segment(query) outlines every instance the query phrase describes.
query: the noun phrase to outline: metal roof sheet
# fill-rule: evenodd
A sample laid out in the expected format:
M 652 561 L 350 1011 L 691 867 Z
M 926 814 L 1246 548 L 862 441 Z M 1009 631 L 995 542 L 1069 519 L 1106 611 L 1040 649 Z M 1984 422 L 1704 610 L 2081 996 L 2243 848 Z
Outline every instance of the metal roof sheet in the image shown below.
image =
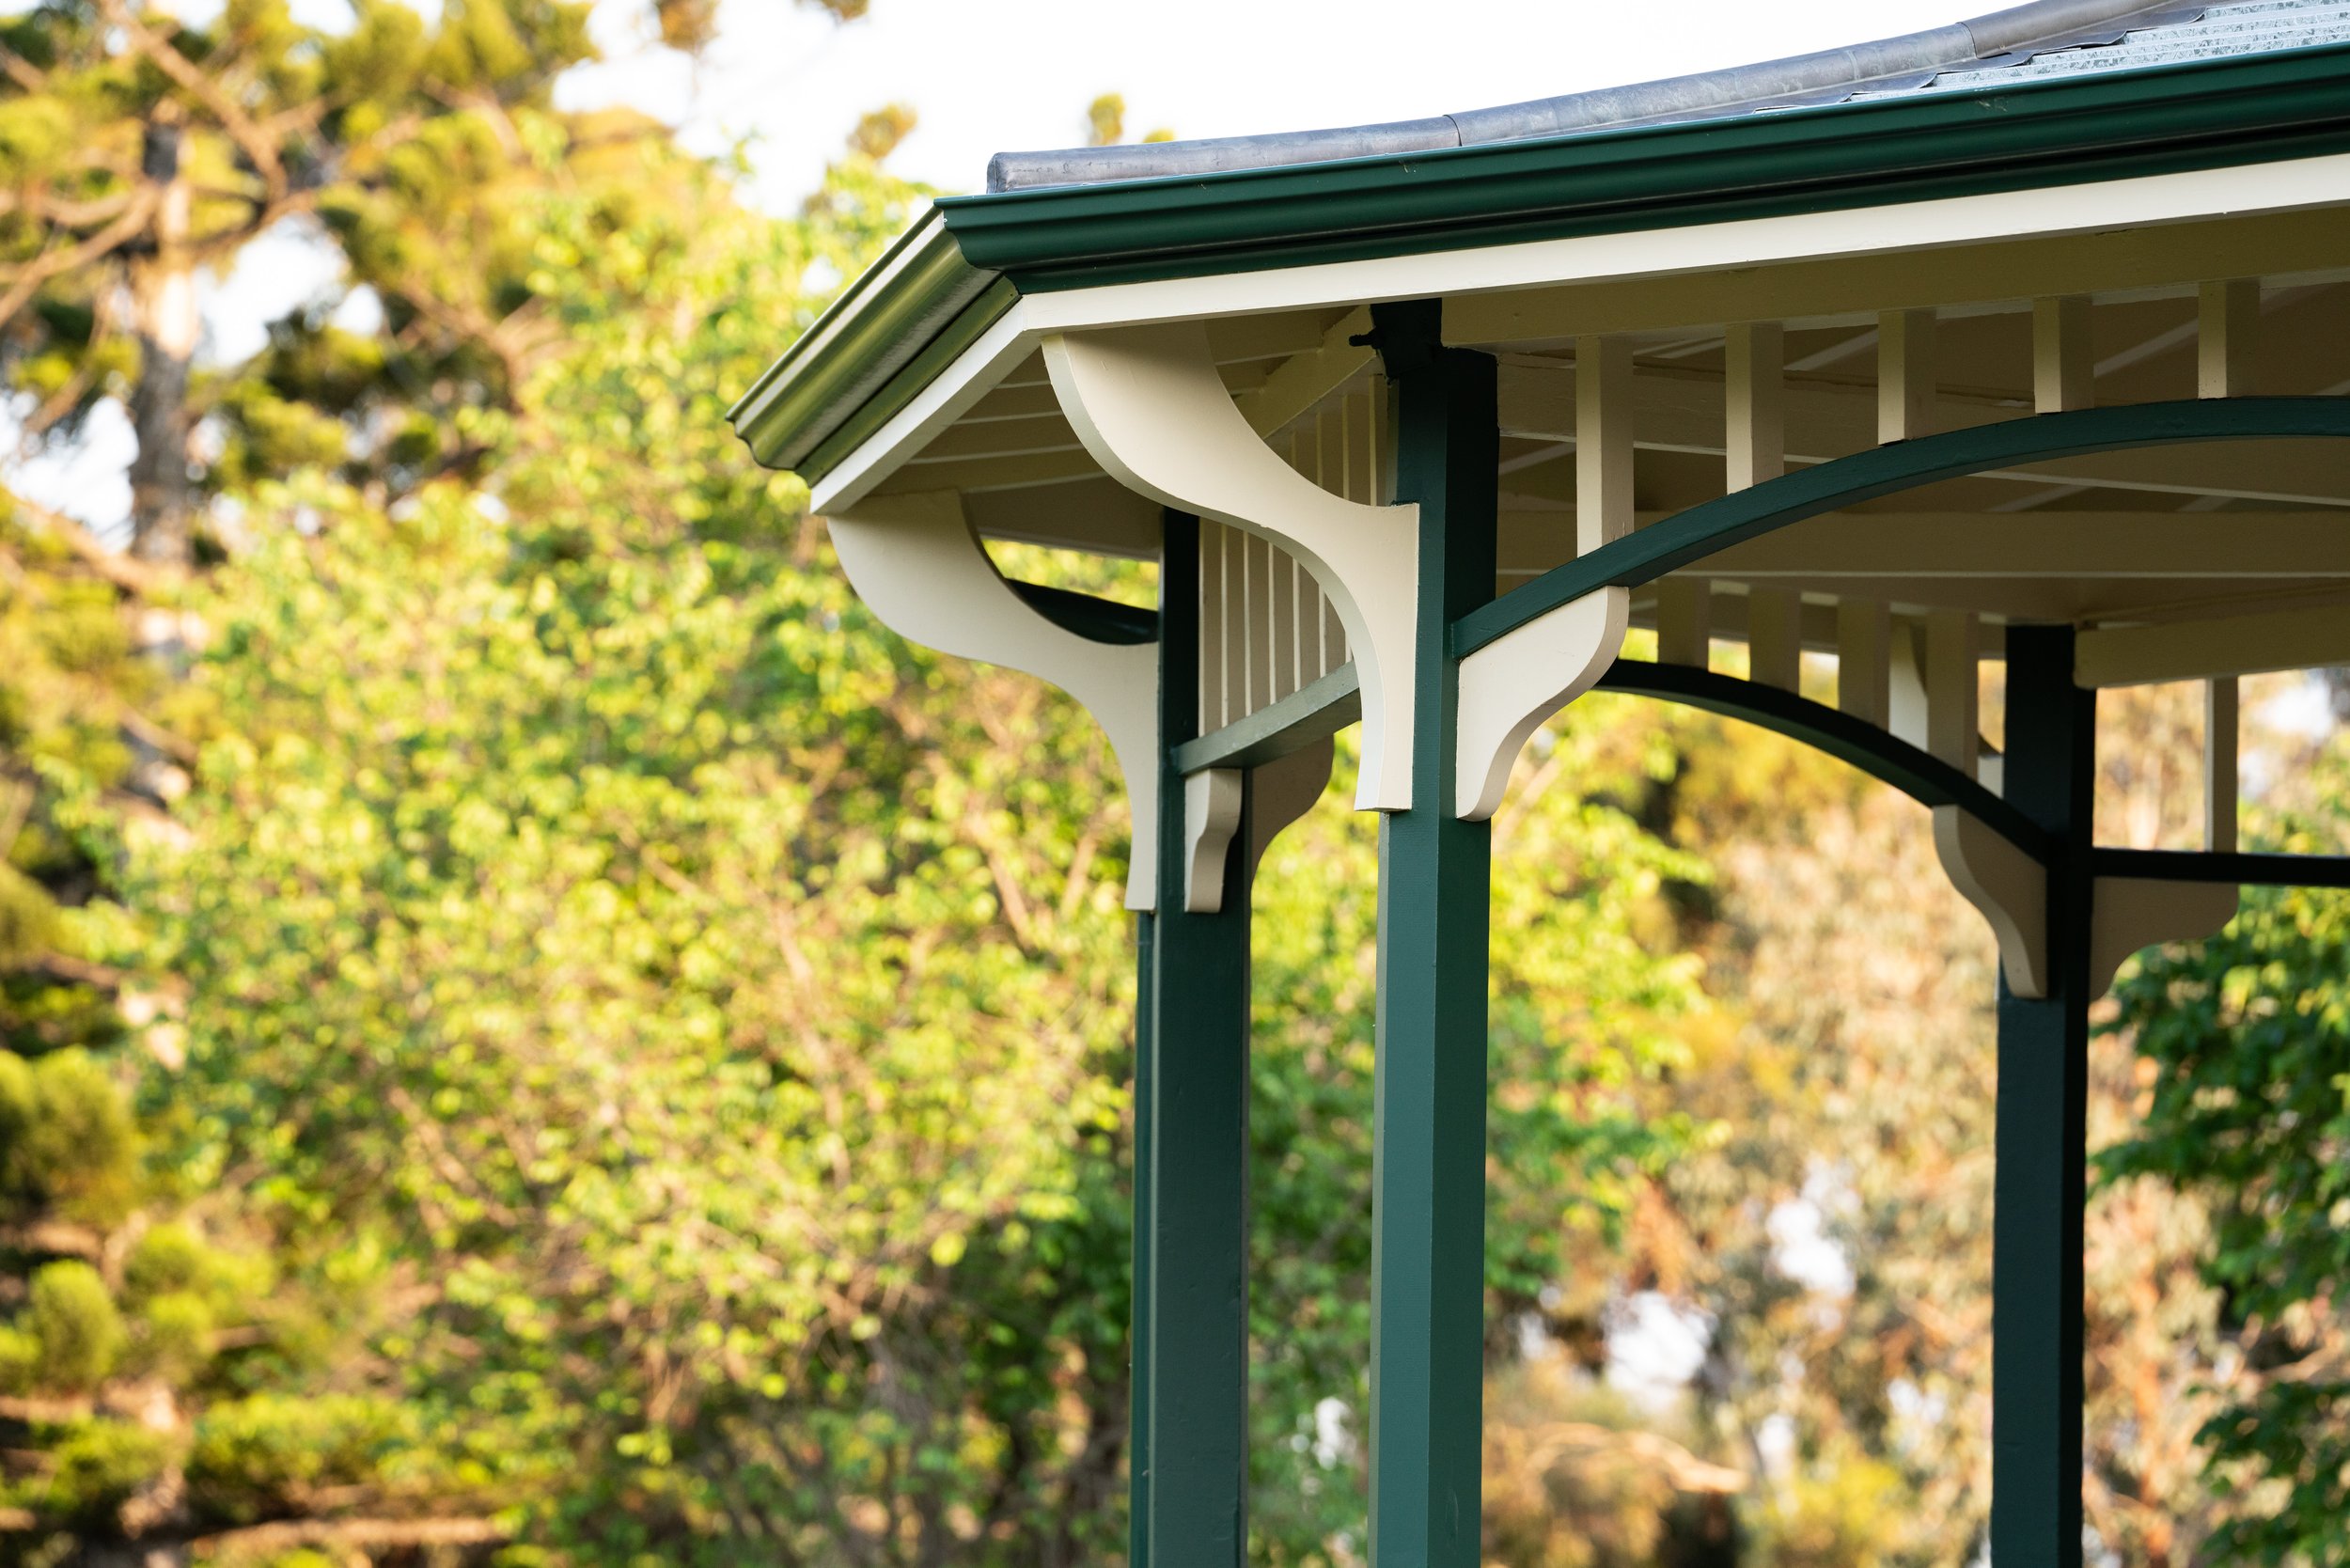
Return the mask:
M 990 192 L 1174 177 L 1287 165 L 1748 115 L 1863 100 L 1992 90 L 2033 81 L 2293 50 L 2350 40 L 2350 0 L 2241 0 L 2214 6 L 2170 0 L 2033 0 L 2025 6 L 1913 34 L 1749 66 L 1424 119 L 1308 132 L 1054 151 L 999 153 L 989 164 Z

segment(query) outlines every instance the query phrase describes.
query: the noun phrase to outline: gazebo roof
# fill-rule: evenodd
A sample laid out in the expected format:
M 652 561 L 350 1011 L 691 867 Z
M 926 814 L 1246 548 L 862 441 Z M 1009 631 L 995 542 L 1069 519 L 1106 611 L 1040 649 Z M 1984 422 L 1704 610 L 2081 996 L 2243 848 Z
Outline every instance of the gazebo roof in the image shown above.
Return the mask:
M 2336 0 L 2246 0 L 2216 6 L 2170 0 L 2032 0 L 2029 4 L 1911 34 L 1755 64 L 1431 118 L 1306 132 L 995 155 L 987 170 L 990 192 L 1288 165 L 1748 115 L 1926 92 L 1997 90 L 2021 82 L 2309 47 L 2350 39 L 2350 4 Z
M 2280 0 L 2212 7 L 2044 1 L 1880 45 L 1445 119 L 1441 146 L 1375 148 L 1392 128 L 997 157 L 996 176 L 1018 188 L 939 200 L 747 391 L 731 416 L 760 463 L 799 471 L 827 501 L 822 481 L 1026 298 L 1129 283 L 1293 269 L 1313 264 L 1891 205 L 2312 156 L 2350 149 L 2350 3 Z M 1571 131 L 1532 133 L 1544 117 Z

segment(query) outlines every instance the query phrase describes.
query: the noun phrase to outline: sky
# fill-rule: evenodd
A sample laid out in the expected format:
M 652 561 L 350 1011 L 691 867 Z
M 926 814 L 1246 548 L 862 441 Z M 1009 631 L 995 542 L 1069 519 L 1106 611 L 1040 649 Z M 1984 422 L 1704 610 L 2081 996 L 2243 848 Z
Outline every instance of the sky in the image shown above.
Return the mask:
M 894 102 L 913 106 L 920 122 L 892 161 L 898 172 L 948 190 L 978 189 L 993 151 L 1068 147 L 1084 141 L 1086 106 L 1100 93 L 1123 94 L 1130 137 L 1163 127 L 1185 137 L 1308 129 L 1422 117 L 1758 61 L 1934 26 L 1996 8 L 1997 0 L 1189 0 L 1175 6 L 1122 0 L 873 0 L 867 18 L 841 25 L 812 6 L 778 0 L 727 0 L 719 38 L 698 67 L 653 45 L 649 6 L 607 0 L 598 19 L 607 63 L 577 72 L 563 85 L 562 100 L 579 107 L 625 100 L 681 128 L 697 149 L 715 152 L 751 136 L 760 201 L 780 211 L 808 190 L 860 114 Z
M 1434 115 L 1767 59 L 1943 24 L 1991 7 L 1988 0 L 1194 0 L 1174 7 L 1126 0 L 872 0 L 866 18 L 840 24 L 817 6 L 787 0 L 723 0 L 718 39 L 697 63 L 658 45 L 650 0 L 601 0 L 594 18 L 603 61 L 574 71 L 557 85 L 557 102 L 570 109 L 630 103 L 677 128 L 689 148 L 716 156 L 745 146 L 755 172 L 746 195 L 777 213 L 797 208 L 862 114 L 893 102 L 913 107 L 918 123 L 891 159 L 898 173 L 950 192 L 979 188 L 992 152 L 1073 146 L 1085 139 L 1087 105 L 1104 92 L 1124 96 L 1130 137 L 1164 127 L 1184 137 L 1309 129 Z M 336 299 L 342 292 L 332 253 L 297 225 L 247 248 L 233 273 L 203 283 L 207 359 L 234 363 L 260 348 L 265 323 L 296 300 Z M 127 520 L 130 429 L 111 408 L 93 419 L 80 446 L 16 465 L 12 483 L 111 537 Z M 350 16 L 344 0 L 292 0 L 297 16 L 329 27 Z M 181 16 L 200 21 L 220 0 L 180 0 Z M 344 306 L 363 318 L 371 303 L 361 297 Z

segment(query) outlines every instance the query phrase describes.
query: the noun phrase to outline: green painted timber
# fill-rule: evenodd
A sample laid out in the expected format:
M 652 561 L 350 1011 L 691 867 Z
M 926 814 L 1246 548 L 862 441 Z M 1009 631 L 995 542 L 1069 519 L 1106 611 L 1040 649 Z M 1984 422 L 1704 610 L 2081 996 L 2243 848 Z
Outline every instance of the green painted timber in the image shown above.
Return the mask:
M 1639 587 L 1734 545 L 1835 510 L 1947 478 L 2094 452 L 2240 439 L 2350 437 L 2350 397 L 2258 397 L 2125 405 L 2033 416 L 1886 445 L 1805 468 L 1681 511 L 1544 573 L 1455 622 L 1452 651 L 1463 658 L 1513 630 L 1603 586 Z
M 2350 855 L 2100 849 L 2094 852 L 2092 863 L 2096 876 L 2105 877 L 2298 887 L 2350 888 Z
M 2001 976 L 1998 1002 L 1995 1169 L 1991 1559 L 2005 1568 L 2079 1568 L 2082 1559 L 2083 1265 L 2092 922 L 2096 694 L 2073 682 L 2075 634 L 2069 626 L 2011 626 L 2007 633 L 2005 795 L 2053 840 L 2047 866 L 2048 995 L 2038 999 L 2016 996 Z
M 1028 606 L 1064 629 L 1095 641 L 1115 645 L 1139 645 L 1156 640 L 1159 631 L 1158 612 L 1094 595 L 1009 578 L 1005 580 Z
M 1144 910 L 1136 917 L 1137 979 L 1135 1058 L 1133 1085 L 1132 1214 L 1133 1248 L 1130 1268 L 1129 1421 L 1129 1568 L 1148 1568 L 1151 1499 L 1151 1308 L 1153 1298 L 1151 1267 L 1154 1225 L 1153 1184 L 1155 1106 L 1152 1091 L 1156 1074 L 1154 1041 L 1157 912 Z
M 1597 689 L 1660 699 L 1747 721 L 1806 744 L 1892 786 L 1927 807 L 1952 806 L 1970 813 L 2036 860 L 2045 860 L 2051 840 L 2029 817 L 1963 771 L 1872 724 L 1788 692 L 1697 667 L 1619 659 L 1599 681 Z
M 2350 46 L 2330 47 L 2022 84 L 1970 93 L 1932 94 L 1282 167 L 943 198 L 946 221 L 972 263 L 1009 274 L 1024 291 L 1221 273 L 2091 182 L 2342 150 L 2350 145 Z
M 1459 667 L 1444 648 L 1445 626 L 1491 595 L 1496 566 L 1498 431 L 1496 363 L 1489 357 L 1440 345 L 1441 304 L 1434 300 L 1373 308 L 1374 340 L 1396 391 L 1396 497 L 1419 504 L 1418 642 L 1414 655 L 1413 809 L 1384 815 L 1380 832 L 1370 1450 L 1370 1560 L 1374 1568 L 1477 1568 L 1480 1562 L 1484 1196 L 1491 842 L 1488 823 L 1461 822 L 1453 813 Z
M 1146 1003 L 1151 1010 L 1151 1080 L 1137 1090 L 1149 1164 L 1137 1169 L 1137 1415 L 1148 1423 L 1134 1467 L 1138 1568 L 1242 1568 L 1246 1559 L 1249 951 L 1249 856 L 1229 854 L 1221 914 L 1185 912 L 1184 790 L 1169 748 L 1163 746 L 1158 780 L 1158 898 Z M 1160 717 L 1162 736 L 1178 741 L 1197 727 L 1198 651 L 1197 624 L 1198 519 L 1167 513 L 1161 562 Z M 1248 841 L 1246 804 L 1237 842 Z
M 1023 294 L 1120 281 L 1216 274 L 1311 262 L 1444 251 L 1535 239 L 1664 228 L 2251 164 L 2350 149 L 2350 45 L 2012 86 L 1989 93 L 1928 95 L 1272 169 L 944 198 L 770 368 L 728 415 L 759 461 L 817 479 L 903 407 Z
M 1359 680 L 1355 664 L 1351 661 L 1265 708 L 1175 748 L 1176 766 L 1184 776 L 1214 768 L 1250 768 L 1275 760 L 1335 733 L 1359 719 L 1361 709 Z
M 728 411 L 728 418 L 761 463 L 790 468 L 807 463 L 819 441 L 890 385 L 893 377 L 943 334 L 960 326 L 966 342 L 979 335 L 965 323 L 976 314 L 983 315 L 995 274 L 971 266 L 934 210 L 919 220 L 838 297 Z M 993 311 L 998 317 L 1012 302 L 1006 288 Z M 902 387 L 883 402 L 911 400 L 912 391 Z

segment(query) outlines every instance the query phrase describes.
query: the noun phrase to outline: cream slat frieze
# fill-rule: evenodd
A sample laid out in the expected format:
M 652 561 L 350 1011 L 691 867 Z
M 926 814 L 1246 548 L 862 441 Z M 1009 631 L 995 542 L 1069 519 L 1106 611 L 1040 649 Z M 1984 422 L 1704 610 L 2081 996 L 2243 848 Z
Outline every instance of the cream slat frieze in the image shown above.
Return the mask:
M 1712 628 L 1711 583 L 1703 580 L 1678 575 L 1667 578 L 1657 585 L 1656 625 L 1659 662 L 1701 669 L 1709 666 Z
M 1971 778 L 1976 776 L 1980 749 L 1979 619 L 1967 611 L 1937 610 L 1926 615 L 1924 670 L 1927 728 L 1926 749 L 1937 759 L 1955 767 Z
M 1780 476 L 1785 470 L 1784 393 L 1785 376 L 1784 333 L 1778 321 L 1737 323 L 1728 328 L 1725 342 L 1725 402 L 1726 489 L 1735 492 Z
M 1933 433 L 1937 408 L 1935 345 L 1937 321 L 1932 308 L 1882 311 L 1878 328 L 1877 443 L 1883 445 Z
M 1788 588 L 1758 586 L 1747 593 L 1747 636 L 1749 651 L 1749 679 L 1758 683 L 1791 693 L 1799 692 L 1801 666 L 1802 602 L 1799 594 Z
M 1840 601 L 1837 606 L 1838 707 L 1841 712 L 1870 724 L 1890 729 L 1891 620 L 1889 606 L 1880 600 L 1856 598 Z
M 2237 678 L 2226 677 L 2205 682 L 2204 792 L 2205 848 L 2214 853 L 2234 853 L 2238 848 L 2240 689 Z
M 1124 780 L 1135 844 L 1154 842 L 1160 744 L 1157 714 L 1157 644 L 1106 644 L 1072 633 L 1031 608 L 998 572 L 954 494 L 929 494 L 870 498 L 827 520 L 839 564 L 857 594 L 882 621 L 908 639 L 945 653 L 1017 669 L 1051 682 L 1087 709 L 1107 735 Z M 1139 851 L 1131 856 L 1125 902 L 1129 909 L 1149 910 L 1156 904 L 1155 856 Z
M 1303 478 L 1270 447 L 1235 407 L 1208 357 L 1206 336 L 1196 321 L 1053 337 L 1046 345 L 1046 361 L 1065 411 L 1096 461 L 1129 487 L 1166 505 L 1274 539 L 1313 573 L 1345 627 L 1363 693 L 1363 758 L 1356 803 L 1365 809 L 1400 810 L 1411 807 L 1410 742 L 1414 725 L 1412 667 L 1417 618 L 1417 506 L 1371 506 L 1344 499 Z
M 2198 395 L 2205 400 L 2248 396 L 2252 391 L 2254 359 L 2262 301 L 2261 285 L 2257 278 L 2205 281 L 2199 290 L 2197 321 Z
M 1576 435 L 1576 554 L 1587 554 L 1629 533 L 1633 525 L 1634 440 L 1637 409 L 1631 341 L 1621 337 L 1587 337 L 1578 340 L 1574 372 L 1574 414 Z
M 2081 293 L 2035 299 L 2032 309 L 2032 329 L 2035 413 L 2065 412 L 2091 407 L 2094 401 L 2095 364 L 2091 299 Z

